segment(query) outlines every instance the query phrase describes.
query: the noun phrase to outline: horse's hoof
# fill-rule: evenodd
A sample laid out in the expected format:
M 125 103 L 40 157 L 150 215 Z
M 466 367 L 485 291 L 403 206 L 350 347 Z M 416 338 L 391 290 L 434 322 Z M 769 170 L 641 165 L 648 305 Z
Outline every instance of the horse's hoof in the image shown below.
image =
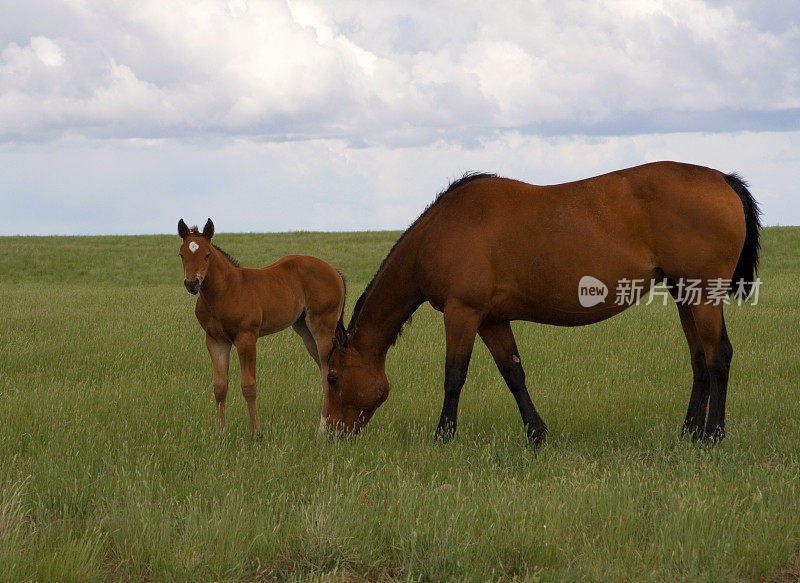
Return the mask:
M 540 446 L 545 442 L 548 431 L 546 427 L 541 427 L 527 431 L 527 435 L 529 443 L 534 446 Z
M 435 435 L 435 440 L 440 443 L 448 443 L 452 441 L 455 435 L 455 430 L 449 427 L 445 428 L 437 428 Z
M 689 438 L 693 441 L 704 440 L 706 436 L 704 431 L 703 431 L 702 427 L 684 424 L 680 435 L 684 438 Z
M 705 438 L 708 442 L 713 444 L 721 442 L 725 437 L 725 432 L 724 427 L 717 426 L 713 428 L 707 428 L 705 434 Z
M 700 440 L 705 441 L 706 437 L 706 433 L 703 427 L 703 421 L 688 420 L 684 422 L 681 432 L 682 437 L 690 437 L 692 441 L 696 441 Z

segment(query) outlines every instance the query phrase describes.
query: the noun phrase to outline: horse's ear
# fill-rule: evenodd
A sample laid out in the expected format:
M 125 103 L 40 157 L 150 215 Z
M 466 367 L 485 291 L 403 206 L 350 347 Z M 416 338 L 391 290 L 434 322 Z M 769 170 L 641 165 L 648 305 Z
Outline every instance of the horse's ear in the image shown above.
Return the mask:
M 332 342 L 334 348 L 345 348 L 347 343 L 347 333 L 342 322 L 340 320 L 337 324 L 335 331 L 335 335 Z
M 214 225 L 211 219 L 209 218 L 203 229 L 202 234 L 204 237 L 210 240 L 214 234 Z
M 181 238 L 185 238 L 189 233 L 190 232 L 188 227 L 182 218 L 179 220 L 178 227 L 178 234 Z

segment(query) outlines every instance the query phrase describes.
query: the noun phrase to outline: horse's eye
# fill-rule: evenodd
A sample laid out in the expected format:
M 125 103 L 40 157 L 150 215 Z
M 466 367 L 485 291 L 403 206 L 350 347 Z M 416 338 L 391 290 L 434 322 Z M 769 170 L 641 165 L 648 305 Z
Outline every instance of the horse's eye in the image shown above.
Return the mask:
M 333 374 L 332 374 L 328 376 L 328 383 L 331 388 L 335 388 L 339 380 L 339 377 Z
M 210 253 L 209 253 L 205 255 L 205 259 L 209 259 L 210 255 Z
M 179 257 L 182 258 L 183 258 L 183 254 L 179 252 Z

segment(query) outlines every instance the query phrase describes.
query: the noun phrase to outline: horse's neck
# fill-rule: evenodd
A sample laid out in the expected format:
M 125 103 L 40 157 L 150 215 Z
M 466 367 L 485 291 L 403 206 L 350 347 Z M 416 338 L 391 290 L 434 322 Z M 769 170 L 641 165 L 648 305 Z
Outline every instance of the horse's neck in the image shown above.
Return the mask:
M 201 292 L 205 301 L 211 305 L 215 304 L 225 296 L 230 280 L 236 269 L 222 254 L 218 249 L 212 247 L 209 269 L 201 287 Z
M 395 249 L 376 276 L 351 327 L 352 336 L 350 341 L 363 352 L 372 353 L 378 358 L 382 358 L 395 341 L 405 323 L 425 299 L 420 291 L 414 269 L 414 253 L 409 249 L 410 245 L 404 245 L 405 249 Z

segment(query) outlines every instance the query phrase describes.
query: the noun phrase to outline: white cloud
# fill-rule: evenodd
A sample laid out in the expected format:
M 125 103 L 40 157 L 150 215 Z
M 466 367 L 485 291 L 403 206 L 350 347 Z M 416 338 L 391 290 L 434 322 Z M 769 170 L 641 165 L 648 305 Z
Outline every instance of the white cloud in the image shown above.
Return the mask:
M 450 139 L 461 139 L 465 125 L 472 128 L 470 139 L 499 127 L 546 134 L 573 133 L 609 134 L 700 129 L 779 127 L 781 118 L 797 121 L 800 96 L 800 30 L 797 26 L 764 28 L 746 9 L 696 0 L 524 3 L 502 10 L 484 3 L 462 4 L 456 9 L 425 2 L 397 5 L 294 1 L 289 4 L 238 0 L 107 2 L 89 1 L 60 6 L 64 25 L 54 35 L 52 23 L 32 25 L 24 6 L 11 13 L 29 33 L 27 44 L 0 41 L 0 102 L 3 112 L 0 139 L 51 139 L 67 133 L 120 137 L 163 137 L 206 134 L 261 135 L 269 139 L 338 137 L 380 144 L 413 127 L 418 140 L 431 141 L 450 131 Z M 704 113 L 726 111 L 723 121 Z
M 562 182 L 656 159 L 678 159 L 743 172 L 766 207 L 768 222 L 800 223 L 800 205 L 793 190 L 800 164 L 800 8 L 794 3 L 763 3 L 752 0 L 621 0 L 548 2 L 544 0 L 495 5 L 484 2 L 440 3 L 425 1 L 366 3 L 328 0 L 140 0 L 29 0 L 12 4 L 0 22 L 0 200 L 9 211 L 0 216 L 0 233 L 171 232 L 178 217 L 215 217 L 221 230 L 248 230 L 404 228 L 448 181 L 466 170 L 487 170 L 536 183 Z
M 43 37 L 32 37 L 30 45 L 34 53 L 41 62 L 47 66 L 52 67 L 61 67 L 64 63 L 64 57 L 58 45 L 50 39 Z

